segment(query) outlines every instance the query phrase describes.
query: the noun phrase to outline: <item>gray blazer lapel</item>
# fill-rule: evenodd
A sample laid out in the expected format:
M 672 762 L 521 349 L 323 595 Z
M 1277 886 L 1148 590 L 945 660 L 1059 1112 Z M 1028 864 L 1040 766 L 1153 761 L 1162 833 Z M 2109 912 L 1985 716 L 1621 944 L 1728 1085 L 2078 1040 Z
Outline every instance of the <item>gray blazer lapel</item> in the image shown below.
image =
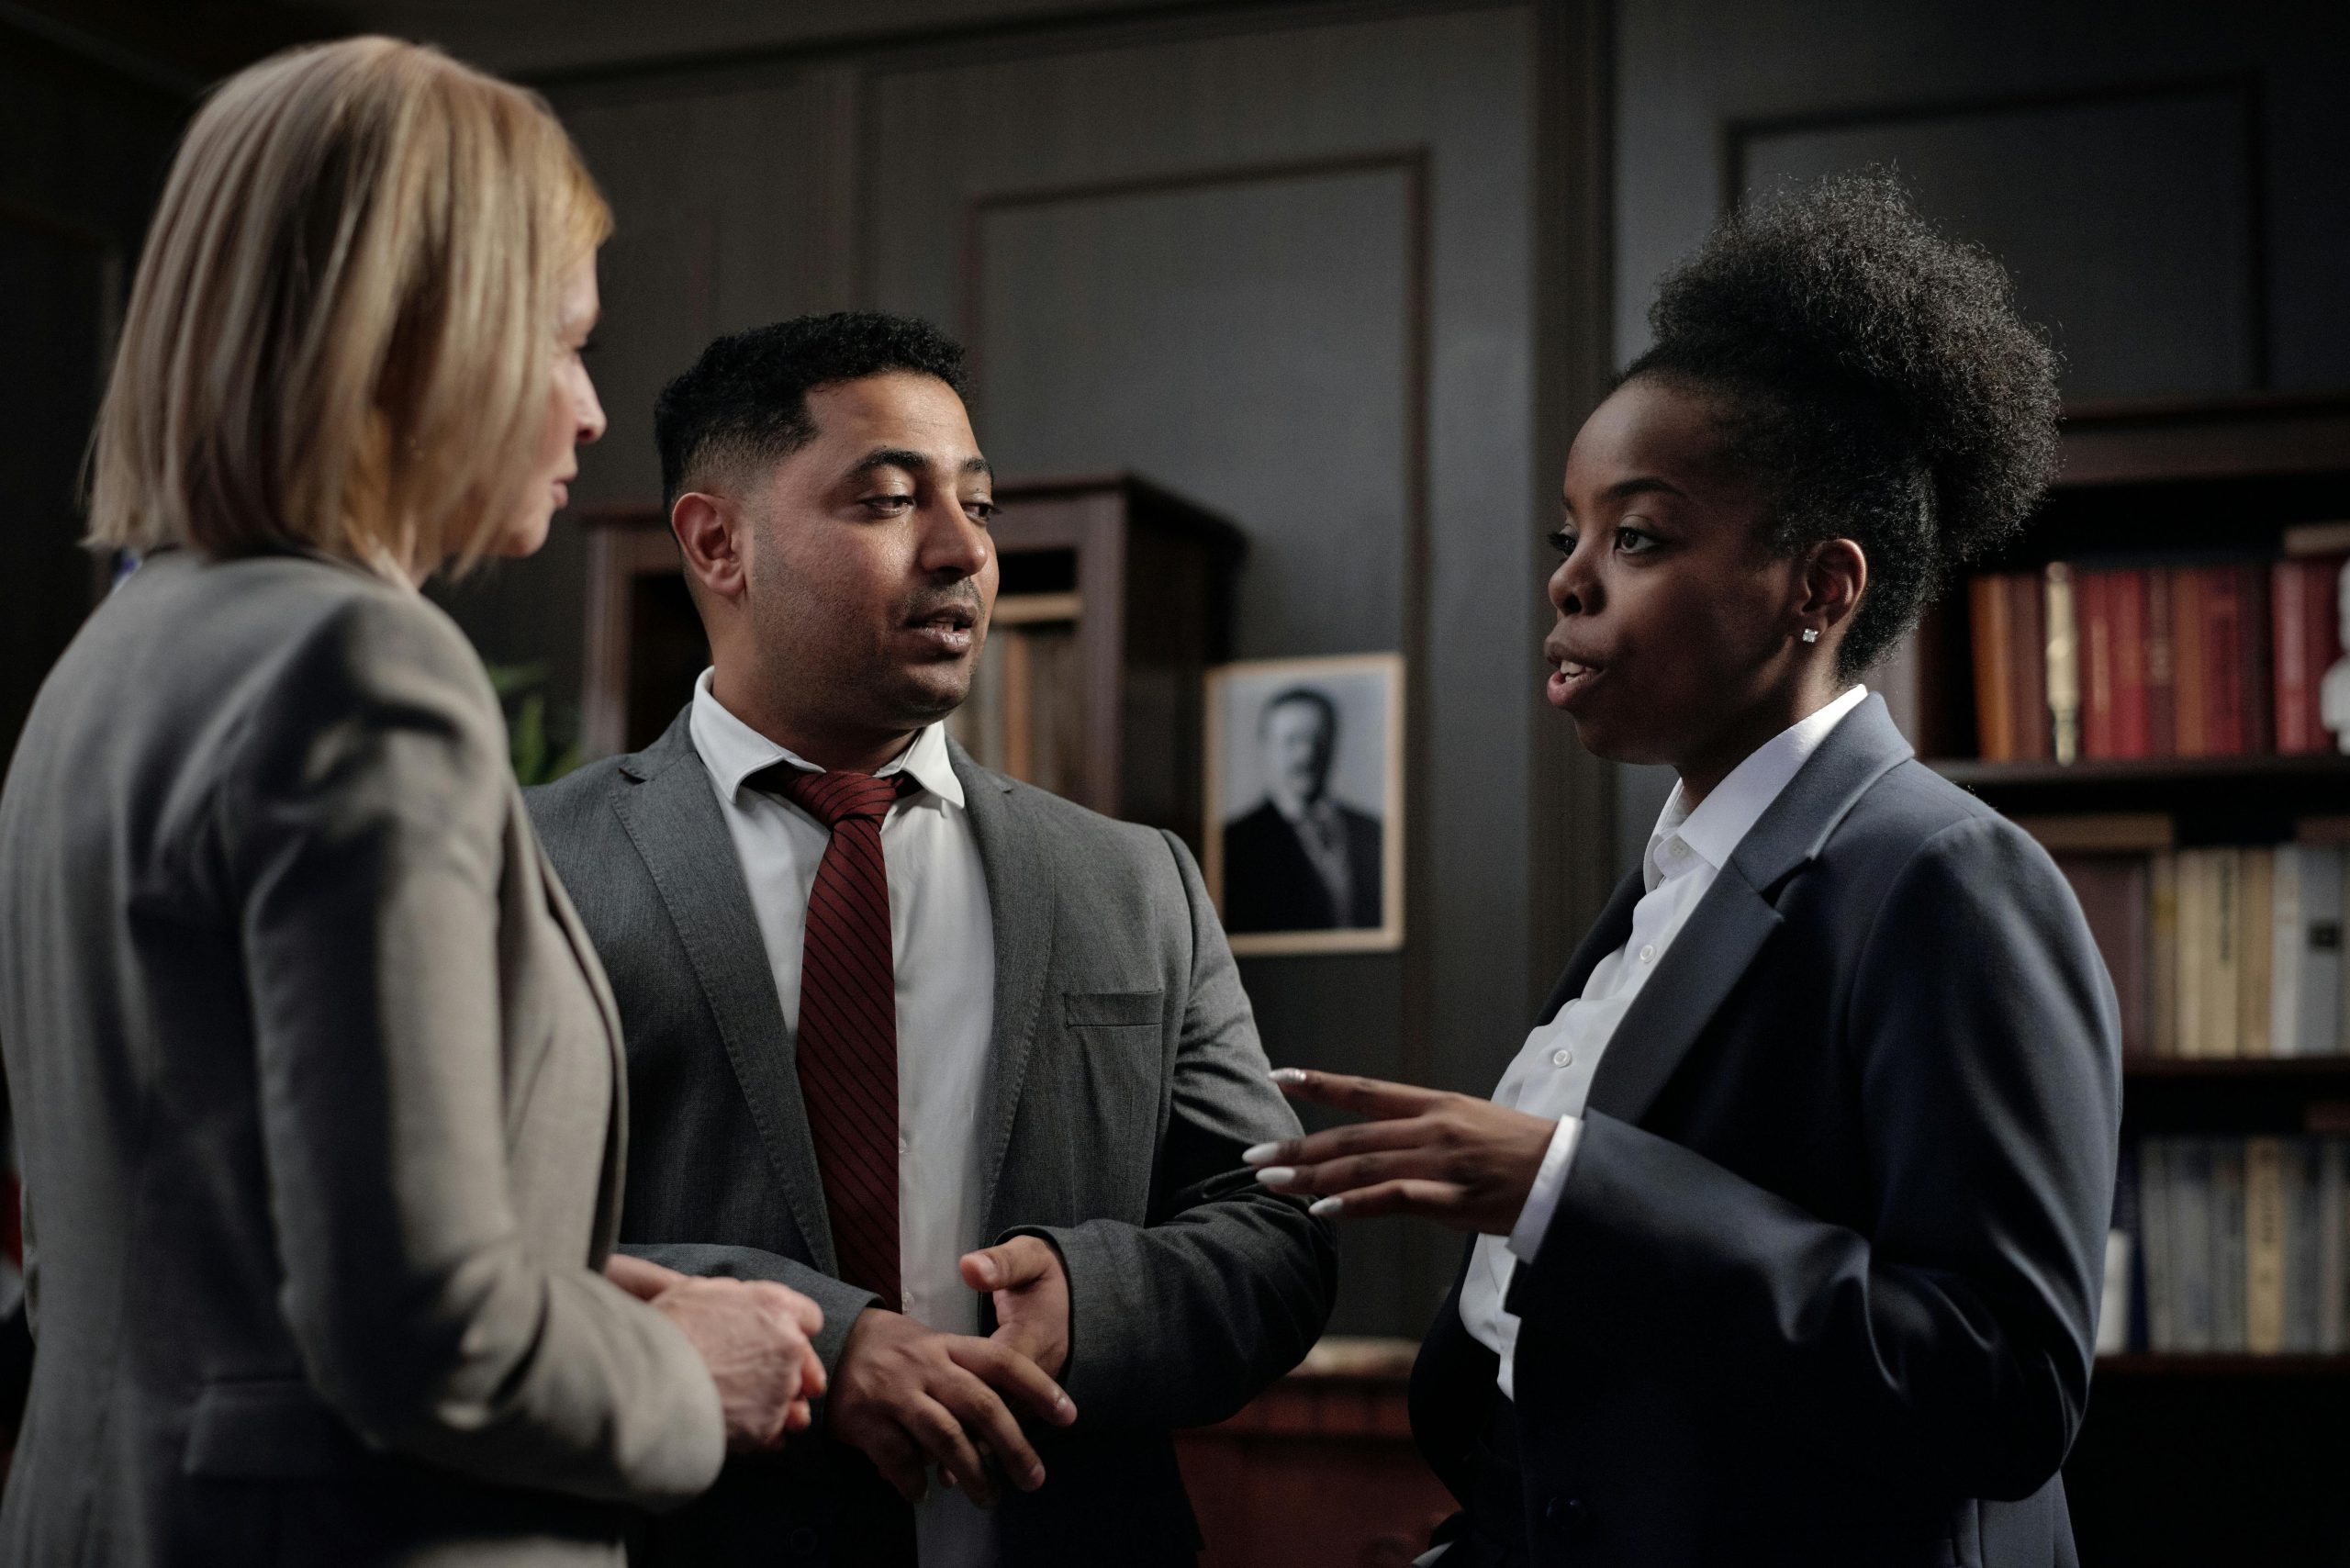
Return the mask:
M 995 950 L 993 1060 L 979 1124 L 979 1167 L 985 1173 L 981 1208 L 989 1236 L 1003 1228 L 993 1212 L 1041 1008 L 1053 946 L 1058 903 L 1046 858 L 1049 851 L 1014 796 L 1012 780 L 977 766 L 959 745 L 950 744 L 950 756 L 965 791 L 967 807 L 987 882 Z
M 1774 902 L 1790 875 L 1810 859 L 1868 786 L 1913 754 L 1890 720 L 1881 698 L 1871 695 L 1832 732 L 1739 845 L 1618 1025 L 1594 1080 L 1587 1108 L 1632 1123 L 1643 1116 L 1780 922 Z
M 823 1192 L 797 1074 L 792 1034 L 785 1023 L 745 882 L 707 771 L 692 745 L 684 712 L 654 745 L 622 762 L 612 788 L 613 807 L 654 880 L 696 972 L 775 1175 L 818 1269 L 829 1274 L 838 1268 Z

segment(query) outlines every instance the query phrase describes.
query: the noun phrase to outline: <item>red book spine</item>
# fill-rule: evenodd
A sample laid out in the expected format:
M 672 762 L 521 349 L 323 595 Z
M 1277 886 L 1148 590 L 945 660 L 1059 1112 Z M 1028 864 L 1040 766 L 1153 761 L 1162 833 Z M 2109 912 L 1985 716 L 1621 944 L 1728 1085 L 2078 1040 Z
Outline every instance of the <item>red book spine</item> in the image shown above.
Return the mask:
M 2308 670 L 2308 599 L 2303 586 L 2304 562 L 2288 559 L 2274 563 L 2271 573 L 2275 666 L 2275 705 L 2278 755 L 2301 755 L 2316 750 L 2312 739 L 2317 713 L 2312 699 L 2315 688 Z
M 2076 578 L 2076 619 L 2081 647 L 2082 755 L 2088 758 L 2109 758 L 2118 755 L 2115 737 L 2115 639 L 2110 607 L 2111 573 L 2082 573 Z
M 2275 755 L 2276 745 L 2272 627 L 2266 571 L 2260 565 L 2247 563 L 2230 569 L 2235 582 L 2241 618 L 2239 624 L 2239 688 L 2242 710 L 2241 744 L 2245 754 L 2263 756 Z
M 2202 603 L 2203 572 L 2194 567 L 2178 567 L 2171 571 L 2171 640 L 2176 752 L 2180 757 L 2210 755 L 2204 690 L 2208 673 L 2203 654 L 2204 628 Z
M 2144 571 L 2144 678 L 2147 756 L 2163 758 L 2179 755 L 2176 717 L 2173 574 L 2168 569 L 2155 567 Z
M 2015 654 L 2009 668 L 2014 680 L 2010 711 L 2018 760 L 2044 761 L 2053 758 L 2053 722 L 2047 698 L 2046 616 L 2044 578 L 2039 571 L 2007 574 L 2002 579 L 2009 592 L 2010 633 Z
M 2244 611 L 2239 576 L 2234 567 L 2220 566 L 2200 573 L 2203 634 L 2205 740 L 2209 756 L 2243 756 L 2249 750 L 2244 703 L 2243 633 Z
M 2113 756 L 2125 758 L 2143 758 L 2149 755 L 2146 675 L 2146 573 L 2133 570 L 2108 573 L 2106 593 L 2112 631 Z
M 2279 755 L 2330 754 L 2337 744 L 2322 722 L 2321 682 L 2342 648 L 2338 637 L 2338 584 L 2344 558 L 2284 559 L 2272 569 L 2275 720 Z
M 2014 681 L 2007 665 L 2013 652 L 2007 622 L 2007 599 L 2002 577 L 1981 574 L 1970 581 L 1970 620 L 1977 722 L 1977 755 L 1986 761 L 2012 761 L 2015 757 L 2013 730 L 2009 712 Z
M 2310 560 L 2304 584 L 2309 607 L 2306 619 L 2309 651 L 2306 659 L 2311 692 L 2309 700 L 2314 751 L 2337 751 L 2339 744 L 2322 718 L 2322 689 L 2324 678 L 2350 642 L 2350 628 L 2341 623 L 2341 577 L 2350 566 L 2350 557 L 2337 555 Z

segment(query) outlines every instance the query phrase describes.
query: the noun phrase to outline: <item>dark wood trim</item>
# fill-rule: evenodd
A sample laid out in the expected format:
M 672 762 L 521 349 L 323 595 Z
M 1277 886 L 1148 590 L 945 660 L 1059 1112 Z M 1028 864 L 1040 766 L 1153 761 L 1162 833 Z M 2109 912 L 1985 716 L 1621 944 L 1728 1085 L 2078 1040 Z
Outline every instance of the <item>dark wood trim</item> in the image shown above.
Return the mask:
M 683 571 L 681 558 L 657 501 L 638 505 L 616 504 L 582 509 L 577 515 L 588 543 L 587 664 L 583 682 L 580 744 L 585 756 L 614 756 L 626 749 L 633 588 L 639 577 Z
M 2255 72 L 2219 73 L 2020 93 L 1991 93 L 1901 101 L 1850 104 L 1812 110 L 1729 117 L 1720 124 L 1721 183 L 1718 206 L 1724 213 L 1734 208 L 1744 191 L 1746 153 L 1751 142 L 1763 137 L 1802 131 L 1823 131 L 1975 118 L 1997 115 L 2060 110 L 2201 95 L 2232 95 L 2258 108 L 2258 84 Z M 2260 142 L 2248 143 L 2248 155 L 2257 156 Z M 2265 254 L 2265 243 L 2254 255 Z
M 2350 1054 L 2342 1055 L 2279 1058 L 2127 1058 L 2122 1065 L 2125 1080 L 2251 1081 L 2271 1082 L 2314 1082 L 2335 1090 L 2350 1084 Z
M 1412 147 L 1312 158 L 1197 166 L 1134 176 L 974 193 L 963 205 L 957 277 L 959 325 L 976 386 L 984 375 L 985 220 L 998 212 L 1242 186 L 1384 174 L 1401 175 L 1404 185 L 1404 401 L 1408 415 L 1404 460 L 1405 497 L 1401 560 L 1402 648 L 1404 658 L 1405 821 L 1423 824 L 1431 807 L 1429 768 L 1431 617 L 1430 456 L 1432 224 L 1430 192 L 1433 162 L 1428 148 Z M 1405 835 L 1404 878 L 1406 904 L 1400 1070 L 1408 1081 L 1426 1081 L 1432 1069 L 1433 866 L 1429 857 L 1432 834 L 1416 827 Z
M 205 88 L 203 79 L 151 57 L 12 0 L 0 0 L 0 39 L 58 56 L 156 94 L 161 98 L 181 107 L 192 106 Z
M 1000 211 L 1144 197 L 1235 186 L 1391 173 L 1404 174 L 1414 188 L 1406 195 L 1420 247 L 1407 262 L 1419 274 L 1416 312 L 1407 328 L 1407 346 L 1427 336 L 1425 187 L 1428 179 L 1429 155 L 1426 148 L 1404 148 L 1312 158 L 1194 166 L 1135 176 L 1003 189 L 968 196 L 959 220 L 959 250 L 957 271 L 957 319 L 974 387 L 981 382 L 984 348 L 983 293 L 985 274 L 983 228 L 986 218 Z M 1423 453 L 1426 445 L 1427 398 L 1424 379 L 1412 408 Z
M 1432 558 L 1430 476 L 1433 277 L 1432 153 L 1424 146 L 1311 158 L 1229 163 L 1160 171 L 1136 176 L 974 193 L 964 203 L 957 280 L 960 327 L 975 386 L 982 384 L 984 350 L 985 219 L 998 212 L 1240 186 L 1382 174 L 1401 175 L 1404 185 L 1404 442 L 1400 636 L 1404 663 L 1404 911 L 1398 1071 L 1407 1081 L 1428 1082 L 1434 1071 L 1434 834 L 1426 830 L 1433 806 L 1431 752 Z M 1417 1298 L 1441 1283 L 1437 1256 L 1420 1226 L 1407 1230 L 1402 1262 L 1406 1319 L 1420 1310 Z
M 1351 24 L 1409 16 L 1511 7 L 1523 0 L 1166 0 L 1161 4 L 1108 9 L 1083 4 L 1035 15 L 831 35 L 764 45 L 698 50 L 538 70 L 507 69 L 500 74 L 544 92 L 643 84 L 664 78 L 750 74 L 844 62 L 869 62 L 878 69 L 919 69 L 1024 54 L 1162 42 L 1175 38 Z
M 2234 478 L 2350 472 L 2350 391 L 2307 394 L 2256 393 L 2220 399 L 2121 401 L 2084 404 L 2067 410 L 2063 428 L 2058 490 L 2181 479 Z
M 1918 102 L 1845 106 L 1816 111 L 1730 118 L 1719 129 L 1719 211 L 1729 213 L 1742 200 L 1748 185 L 1748 160 L 1752 142 L 1771 135 L 1927 123 L 2202 96 L 2233 97 L 2243 119 L 2246 235 L 2245 308 L 2251 387 L 2261 390 L 2271 385 L 2273 358 L 2268 281 L 2269 253 L 2266 107 L 2259 73 L 2250 70 L 2041 92 L 1969 95 Z
M 1554 564 L 1539 521 L 1556 516 L 1566 453 L 1583 420 L 1606 396 L 1614 378 L 1614 0 L 1536 0 L 1535 16 L 1533 280 L 1536 339 L 1527 582 L 1539 588 L 1527 599 L 1528 719 L 1528 1013 L 1539 1004 L 1574 946 L 1604 905 L 1615 881 L 1617 769 L 1582 748 L 1570 722 L 1541 700 L 1537 649 L 1553 617 L 1539 589 Z
M 2094 1374 L 2099 1378 L 2188 1377 L 2192 1378 L 2350 1378 L 2350 1355 L 2262 1355 L 2230 1353 L 2132 1352 L 2098 1356 Z
M 1970 789 L 2031 788 L 2071 785 L 2086 788 L 2123 783 L 2169 784 L 2210 780 L 2253 783 L 2313 780 L 2337 783 L 2350 792 L 2350 755 L 2315 754 L 2287 756 L 2224 756 L 2085 760 L 2066 765 L 2050 761 L 2003 762 L 1971 759 L 1934 759 L 1930 765 L 1950 780 Z

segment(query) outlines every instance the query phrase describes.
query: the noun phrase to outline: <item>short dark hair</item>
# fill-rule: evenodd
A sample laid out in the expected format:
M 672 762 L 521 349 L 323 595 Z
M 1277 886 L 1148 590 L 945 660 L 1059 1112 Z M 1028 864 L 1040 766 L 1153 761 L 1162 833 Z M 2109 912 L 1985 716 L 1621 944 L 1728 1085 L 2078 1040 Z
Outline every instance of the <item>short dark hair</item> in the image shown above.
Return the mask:
M 2007 273 L 1986 251 L 1943 237 L 1912 210 L 1889 171 L 1842 174 L 1726 218 L 1696 254 L 1665 276 L 1649 317 L 1656 340 L 1622 377 L 1657 376 L 1721 397 L 1730 417 L 1730 454 L 1763 489 L 1768 548 L 1785 555 L 1829 538 L 1852 537 L 1868 556 L 1870 580 L 1840 649 L 1841 673 L 1853 677 L 1890 652 L 1955 569 L 2020 529 L 2054 475 L 2058 359 L 2042 334 L 2018 313 Z
M 776 461 L 810 442 L 816 431 L 806 405 L 809 392 L 822 386 L 898 371 L 933 376 L 964 397 L 964 353 L 959 344 L 925 320 L 872 311 L 844 311 L 803 316 L 719 338 L 707 346 L 692 365 L 664 386 L 655 405 L 655 431 L 661 462 L 664 508 L 673 505 L 698 470 L 713 459 Z
M 1259 711 L 1259 727 L 1260 733 L 1274 711 L 1280 707 L 1294 703 L 1313 706 L 1320 710 L 1326 728 L 1334 738 L 1337 729 L 1337 713 L 1335 702 L 1325 691 L 1315 688 L 1300 685 L 1283 689 L 1264 703 Z

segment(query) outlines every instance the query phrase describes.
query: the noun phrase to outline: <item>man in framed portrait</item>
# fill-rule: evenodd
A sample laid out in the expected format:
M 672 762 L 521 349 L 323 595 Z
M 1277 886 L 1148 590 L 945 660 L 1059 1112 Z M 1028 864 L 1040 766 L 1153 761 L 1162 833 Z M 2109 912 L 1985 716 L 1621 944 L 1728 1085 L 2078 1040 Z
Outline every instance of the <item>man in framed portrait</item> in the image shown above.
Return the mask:
M 1379 817 L 1338 801 L 1329 790 L 1341 722 L 1338 705 L 1326 691 L 1311 685 L 1292 685 L 1273 695 L 1259 711 L 1257 734 L 1266 796 L 1256 807 L 1223 824 L 1224 913 L 1228 930 L 1248 933 L 1374 928 L 1382 924 L 1382 825 Z

